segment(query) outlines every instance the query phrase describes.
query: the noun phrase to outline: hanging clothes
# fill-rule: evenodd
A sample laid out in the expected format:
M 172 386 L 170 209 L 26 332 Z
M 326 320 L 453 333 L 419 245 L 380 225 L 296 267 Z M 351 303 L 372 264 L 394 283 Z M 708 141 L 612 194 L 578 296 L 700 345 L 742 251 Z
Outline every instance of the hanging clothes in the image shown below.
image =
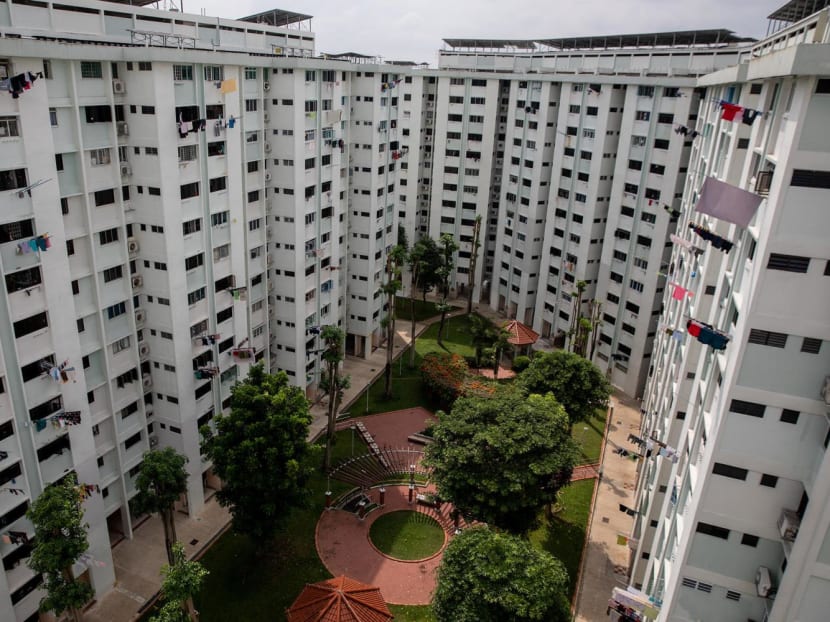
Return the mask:
M 726 346 L 730 340 L 729 336 L 717 330 L 709 324 L 692 319 L 687 321 L 687 332 L 701 343 L 709 346 L 716 350 L 725 350 Z
M 670 234 L 671 241 L 677 245 L 689 250 L 693 247 L 692 242 L 678 236 L 674 234 Z
M 687 135 L 689 130 L 686 126 L 680 125 L 675 128 L 674 132 L 680 135 Z
M 730 252 L 733 247 L 733 243 L 730 241 L 712 232 L 705 227 L 693 223 L 689 223 L 689 228 L 693 230 L 697 235 L 706 240 L 711 242 L 713 247 L 727 254 Z
M 672 288 L 673 286 L 672 298 L 676 300 L 684 300 L 686 296 L 693 296 L 693 292 L 690 291 L 675 283 L 671 283 Z
M 231 129 L 235 128 L 235 124 L 236 120 L 235 117 L 231 116 L 228 120 L 227 123 L 227 127 Z
M 747 108 L 743 110 L 742 119 L 742 123 L 751 126 L 758 115 L 759 116 L 761 113 L 761 111 Z
M 695 210 L 699 213 L 710 215 L 721 220 L 735 224 L 743 228 L 747 227 L 754 216 L 762 200 L 760 196 L 709 176 L 704 182 Z
M 664 210 L 670 214 L 673 219 L 679 218 L 679 217 L 682 213 L 681 211 L 674 209 L 667 205 L 664 205 Z
M 743 109 L 742 107 L 725 101 L 721 101 L 720 106 L 722 110 L 722 114 L 721 118 L 726 121 L 734 121 L 736 117 Z

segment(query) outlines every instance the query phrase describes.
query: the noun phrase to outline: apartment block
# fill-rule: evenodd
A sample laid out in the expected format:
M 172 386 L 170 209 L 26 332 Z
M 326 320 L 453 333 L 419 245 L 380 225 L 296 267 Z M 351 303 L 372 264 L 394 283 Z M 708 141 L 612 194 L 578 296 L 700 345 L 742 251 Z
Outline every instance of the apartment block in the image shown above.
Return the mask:
M 830 247 L 827 243 L 828 218 L 830 81 L 827 74 L 829 8 L 809 16 L 812 7 L 789 3 L 771 15 L 773 33 L 747 50 L 738 64 L 698 79 L 701 97 L 677 227 L 678 240 L 673 243 L 643 409 L 642 444 L 631 551 L 630 583 L 638 590 L 621 597 L 651 620 L 783 621 L 825 620 L 830 602 L 830 460 L 827 449 L 830 438 L 830 320 Z

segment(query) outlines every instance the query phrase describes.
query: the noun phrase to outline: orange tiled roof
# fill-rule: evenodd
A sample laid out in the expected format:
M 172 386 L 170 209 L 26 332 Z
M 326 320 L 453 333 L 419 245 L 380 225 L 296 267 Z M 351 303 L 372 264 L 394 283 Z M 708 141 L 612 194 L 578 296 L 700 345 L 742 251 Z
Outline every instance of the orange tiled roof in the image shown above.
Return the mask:
M 388 622 L 394 618 L 378 588 L 361 583 L 345 576 L 341 576 L 329 580 L 307 585 L 286 613 L 288 622 Z
M 510 320 L 504 324 L 504 329 L 508 331 L 512 336 L 508 339 L 509 343 L 519 346 L 530 345 L 536 342 L 540 335 L 527 326 L 516 320 Z

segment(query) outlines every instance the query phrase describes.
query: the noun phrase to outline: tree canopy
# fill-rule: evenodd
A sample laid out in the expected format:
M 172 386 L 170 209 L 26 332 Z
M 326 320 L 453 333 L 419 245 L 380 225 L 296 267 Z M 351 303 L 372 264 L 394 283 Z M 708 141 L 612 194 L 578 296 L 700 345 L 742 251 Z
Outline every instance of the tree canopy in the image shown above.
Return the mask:
M 570 435 L 567 414 L 551 395 L 533 395 L 526 397 L 520 392 L 504 389 L 489 397 L 462 397 L 456 400 L 450 413 L 438 412 L 439 421 L 433 428 L 434 442 L 426 447 L 426 463 L 433 468 L 433 476 L 441 496 L 452 501 L 459 510 L 476 519 L 515 533 L 524 533 L 537 524 L 539 511 L 554 500 L 558 489 L 569 480 L 577 454 L 577 447 Z
M 565 409 L 571 424 L 587 420 L 592 417 L 597 409 L 607 408 L 612 387 L 605 376 L 593 363 L 574 353 L 558 350 L 551 352 L 538 352 L 531 361 L 530 366 L 517 377 L 516 384 L 530 394 L 543 394 L 551 392 Z
M 442 258 L 441 253 L 435 240 L 429 237 L 422 237 L 416 241 L 411 250 L 409 256 L 410 265 L 413 271 L 415 286 L 420 289 L 424 298 L 434 288 L 440 286 L 441 280 L 438 271 L 442 264 Z M 411 294 L 414 299 L 414 291 Z
M 465 531 L 453 538 L 445 551 L 438 572 L 438 580 L 433 603 L 433 610 L 438 622 L 497 622 L 514 621 L 565 622 L 570 620 L 567 592 L 569 579 L 563 563 L 546 552 L 536 549 L 523 538 L 482 527 L 475 527 Z
M 247 378 L 233 387 L 230 414 L 216 416 L 216 435 L 206 426 L 202 428 L 206 453 L 223 484 L 217 495 L 220 504 L 230 508 L 235 529 L 253 538 L 267 541 L 292 508 L 307 503 L 310 494 L 307 483 L 312 472 L 310 448 L 306 440 L 311 419 L 307 399 L 300 388 L 290 386 L 286 373 L 267 374 L 261 364 L 251 367 Z
M 28 564 L 31 569 L 44 575 L 46 595 L 40 604 L 41 611 L 54 611 L 58 617 L 67 610 L 74 621 L 80 619 L 79 609 L 92 598 L 92 589 L 88 583 L 76 579 L 71 568 L 89 546 L 86 529 L 83 519 L 82 497 L 74 473 L 45 488 L 26 513 L 34 525 L 35 541 Z
M 152 618 L 150 622 L 199 622 L 193 603 L 193 598 L 200 588 L 202 583 L 209 572 L 199 562 L 186 560 L 183 543 L 175 542 L 173 546 L 173 563 L 163 565 L 161 569 L 163 580 L 161 592 L 164 603 L 157 616 Z
M 168 447 L 163 449 L 151 451 L 144 454 L 140 470 L 136 480 L 136 486 L 138 493 L 134 499 L 135 510 L 139 513 L 147 512 L 160 514 L 163 524 L 168 563 L 174 564 L 173 545 L 176 540 L 174 513 L 174 504 L 187 489 L 187 474 L 184 467 L 187 461 L 186 457 L 176 452 L 173 448 Z

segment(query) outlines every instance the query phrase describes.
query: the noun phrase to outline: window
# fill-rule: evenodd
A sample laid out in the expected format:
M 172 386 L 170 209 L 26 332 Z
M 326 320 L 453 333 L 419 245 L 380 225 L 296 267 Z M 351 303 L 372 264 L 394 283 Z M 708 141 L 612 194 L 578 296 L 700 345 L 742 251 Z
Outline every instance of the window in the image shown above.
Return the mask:
M 812 170 L 794 169 L 791 181 L 791 186 L 824 189 L 830 189 L 830 171 L 818 171 Z
M 778 477 L 773 475 L 767 474 L 762 474 L 760 481 L 760 485 L 767 487 L 775 488 L 777 485 Z
M 739 400 L 733 399 L 730 404 L 729 410 L 734 413 L 747 415 L 760 418 L 764 417 L 765 409 L 765 405 Z
M 206 297 L 206 287 L 202 287 L 192 292 L 188 293 L 188 305 L 193 305 L 202 300 Z
M 815 354 L 819 354 L 821 347 L 822 343 L 822 339 L 804 337 L 800 351 L 806 353 Z
M 203 252 L 185 259 L 185 267 L 186 271 L 191 270 L 203 265 L 204 261 L 204 256 Z
M 792 424 L 797 424 L 799 417 L 799 411 L 788 409 L 783 409 L 781 414 L 780 421 L 785 423 Z
M 673 124 L 674 120 L 674 115 L 670 113 L 658 113 L 658 123 L 665 124 Z
M 100 149 L 94 149 L 90 151 L 90 156 L 91 166 L 96 166 L 107 165 L 111 163 L 110 149 L 106 148 Z
M 173 73 L 174 81 L 178 81 L 193 80 L 193 65 L 173 65 Z
M 775 332 L 756 329 L 751 329 L 748 340 L 749 343 L 764 345 L 780 348 L 785 348 L 787 340 L 787 335 L 782 333 Z
M 57 127 L 58 125 L 58 119 L 57 112 L 55 108 L 49 108 L 50 123 L 52 127 Z
M 138 70 L 141 71 L 152 71 L 152 63 L 150 62 L 144 61 L 140 61 L 138 64 Z
M 807 273 L 809 266 L 810 258 L 783 254 L 771 253 L 767 266 L 768 269 L 792 272 L 801 273 Z
M 226 190 L 227 186 L 227 181 L 226 177 L 220 177 L 218 178 L 214 178 L 209 180 L 209 186 L 210 192 L 215 192 L 219 191 Z
M 198 151 L 198 145 L 187 145 L 183 146 L 178 146 L 178 156 L 179 162 L 185 162 L 194 161 L 197 159 Z
M 126 302 L 121 302 L 111 306 L 106 309 L 108 319 L 112 319 L 126 313 Z
M 13 325 L 15 337 L 19 338 L 42 329 L 48 327 L 48 321 L 46 313 L 43 312 L 16 322 Z
M 81 62 L 81 78 L 95 78 L 99 79 L 103 77 L 102 66 L 100 62 Z
M 245 110 L 248 112 L 255 112 L 257 109 L 257 100 L 255 99 L 246 99 L 245 102 Z
M 255 80 L 257 77 L 257 67 L 246 67 L 244 71 L 244 79 L 249 80 Z
M 759 541 L 759 537 L 749 534 L 742 534 L 741 544 L 743 545 L 752 547 L 756 547 Z
M 184 236 L 192 234 L 201 230 L 201 219 L 195 219 L 183 223 L 182 227 Z
M 103 231 L 99 232 L 99 241 L 100 245 L 104 245 L 118 241 L 119 237 L 119 233 L 117 228 L 113 228 Z
M 745 481 L 748 473 L 747 469 L 740 468 L 725 464 L 716 462 L 713 467 L 712 472 L 714 474 Z
M 209 82 L 212 81 L 221 81 L 224 79 L 223 68 L 222 66 L 204 66 L 204 79 Z
M 115 280 L 123 278 L 123 270 L 122 266 L 116 266 L 111 268 L 103 270 L 103 277 L 105 283 Z
M 194 197 L 199 196 L 200 192 L 199 187 L 199 182 L 191 182 L 193 183 L 185 184 L 180 186 L 180 198 L 183 200 Z
M 96 206 L 108 205 L 115 202 L 115 194 L 113 189 L 108 189 L 106 190 L 96 191 L 94 194 L 94 201 Z
M 699 521 L 696 530 L 697 532 L 726 540 L 729 538 L 729 530 L 723 528 Z
M 19 136 L 18 122 L 17 117 L 6 116 L 8 117 L 0 117 L 0 138 L 5 137 L 15 137 Z
M 639 121 L 649 121 L 650 117 L 650 112 L 648 111 L 637 111 L 635 115 L 635 119 Z
M 215 227 L 227 224 L 229 219 L 229 211 L 224 211 L 217 213 L 211 215 L 211 226 Z

